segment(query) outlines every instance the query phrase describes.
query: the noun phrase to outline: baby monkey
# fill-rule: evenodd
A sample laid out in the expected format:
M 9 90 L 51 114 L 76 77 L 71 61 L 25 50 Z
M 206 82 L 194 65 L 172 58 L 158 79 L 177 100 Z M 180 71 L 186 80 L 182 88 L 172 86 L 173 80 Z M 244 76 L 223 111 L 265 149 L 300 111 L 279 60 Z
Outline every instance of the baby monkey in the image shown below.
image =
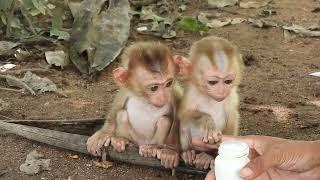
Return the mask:
M 238 87 L 241 77 L 243 64 L 241 58 L 238 48 L 230 42 L 224 39 L 212 36 L 209 36 L 194 43 L 191 48 L 189 55 L 189 60 L 180 56 L 175 56 L 175 62 L 179 65 L 181 72 L 186 78 L 186 86 L 178 111 L 178 117 L 180 124 L 180 140 L 182 151 L 182 157 L 185 163 L 201 168 L 207 169 L 213 161 L 213 157 L 204 152 L 210 150 L 201 146 L 201 142 L 204 146 L 206 143 L 215 144 L 221 140 L 221 134 L 235 135 L 238 133 L 239 115 L 239 108 Z M 197 155 L 194 150 L 201 151 Z
M 168 47 L 160 43 L 154 42 L 138 42 L 126 48 L 122 56 L 122 66 L 113 70 L 113 74 L 115 81 L 121 88 L 115 98 L 110 111 L 103 127 L 89 138 L 87 142 L 87 148 L 90 153 L 96 156 L 101 155 L 101 147 L 112 145 L 115 151 L 120 152 L 124 152 L 126 147 L 130 141 L 139 146 L 139 155 L 146 157 L 158 157 L 166 168 L 171 168 L 177 166 L 179 161 L 178 148 L 178 133 L 174 120 L 176 97 L 179 93 L 174 80 L 178 70 L 178 66 L 174 63 L 172 55 Z

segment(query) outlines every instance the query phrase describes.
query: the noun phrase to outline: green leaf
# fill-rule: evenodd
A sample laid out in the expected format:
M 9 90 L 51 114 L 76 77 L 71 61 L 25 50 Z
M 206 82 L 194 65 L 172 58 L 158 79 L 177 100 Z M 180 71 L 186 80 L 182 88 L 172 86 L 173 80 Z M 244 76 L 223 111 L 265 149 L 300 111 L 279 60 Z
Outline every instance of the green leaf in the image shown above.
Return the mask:
M 1 15 L 1 20 L 4 25 L 8 24 L 7 23 L 5 15 Z
M 178 28 L 188 31 L 196 32 L 199 31 L 207 31 L 210 29 L 205 25 L 201 23 L 201 22 L 194 19 L 190 17 L 183 17 L 177 24 Z
M 38 9 L 44 16 L 46 13 L 46 8 L 45 10 L 46 7 L 44 3 L 43 4 L 43 0 L 32 0 L 32 2 L 35 8 Z
M 56 36 L 59 38 L 57 39 L 69 40 L 70 36 L 70 34 L 68 32 L 55 29 L 51 29 L 50 32 L 50 36 Z
M 2 12 L 8 11 L 11 7 L 11 6 L 14 1 L 12 0 L 0 0 L 0 11 L 4 11 Z
M 63 10 L 60 8 L 55 8 L 53 12 L 52 22 L 52 26 L 51 29 L 55 29 L 59 30 L 62 29 L 63 25 Z
M 50 31 L 50 36 L 58 36 L 58 39 L 62 39 L 67 40 L 70 38 L 70 34 L 67 32 L 61 30 L 63 27 L 63 10 L 62 8 L 56 7 L 53 11 L 52 21 L 52 25 Z
M 29 11 L 29 14 L 31 14 L 31 16 L 36 16 L 40 14 L 41 12 L 37 9 L 33 9 Z
M 34 7 L 33 2 L 32 4 L 32 0 L 22 0 L 21 2 L 23 7 L 24 7 L 28 10 L 35 8 Z

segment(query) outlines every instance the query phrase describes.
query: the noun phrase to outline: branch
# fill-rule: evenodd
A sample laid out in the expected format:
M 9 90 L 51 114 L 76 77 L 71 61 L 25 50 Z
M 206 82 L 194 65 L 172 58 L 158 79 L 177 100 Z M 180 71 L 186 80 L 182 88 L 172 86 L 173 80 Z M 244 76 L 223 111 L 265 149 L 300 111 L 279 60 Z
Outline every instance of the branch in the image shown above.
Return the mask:
M 51 145 L 62 148 L 78 152 L 88 154 L 86 147 L 86 142 L 89 137 L 81 135 L 62 132 L 52 130 L 44 129 L 22 125 L 15 124 L 11 123 L 1 122 L 0 120 L 0 128 L 7 130 L 17 135 L 33 140 Z M 139 165 L 147 166 L 161 169 L 165 168 L 161 165 L 160 161 L 154 158 L 149 158 L 143 157 L 139 155 L 137 147 L 131 147 L 129 146 L 126 151 L 122 153 L 118 153 L 112 150 L 112 148 L 106 148 L 107 155 L 111 160 L 124 162 Z M 197 174 L 203 174 L 207 173 L 206 171 L 190 167 L 184 166 L 178 166 L 175 170 L 186 173 Z

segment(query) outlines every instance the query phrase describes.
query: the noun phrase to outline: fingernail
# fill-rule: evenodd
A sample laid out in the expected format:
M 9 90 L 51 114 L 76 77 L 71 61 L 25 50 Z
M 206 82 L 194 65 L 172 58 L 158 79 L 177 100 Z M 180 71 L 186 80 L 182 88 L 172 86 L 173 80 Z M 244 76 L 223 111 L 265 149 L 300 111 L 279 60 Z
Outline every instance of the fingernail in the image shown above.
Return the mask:
M 252 175 L 253 173 L 253 171 L 249 168 L 245 168 L 241 170 L 240 175 L 243 177 L 247 177 Z

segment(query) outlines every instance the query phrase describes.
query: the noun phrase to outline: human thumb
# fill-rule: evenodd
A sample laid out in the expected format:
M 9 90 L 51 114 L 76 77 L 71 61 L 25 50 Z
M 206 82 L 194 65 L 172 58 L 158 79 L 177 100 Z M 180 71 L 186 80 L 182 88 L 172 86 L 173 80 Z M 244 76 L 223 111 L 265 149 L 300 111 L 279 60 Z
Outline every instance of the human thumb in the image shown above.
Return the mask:
M 246 179 L 253 179 L 257 177 L 263 173 L 276 164 L 274 160 L 274 158 L 268 156 L 268 154 L 266 154 L 261 156 L 260 156 L 250 161 L 240 172 L 241 177 L 245 178 Z

